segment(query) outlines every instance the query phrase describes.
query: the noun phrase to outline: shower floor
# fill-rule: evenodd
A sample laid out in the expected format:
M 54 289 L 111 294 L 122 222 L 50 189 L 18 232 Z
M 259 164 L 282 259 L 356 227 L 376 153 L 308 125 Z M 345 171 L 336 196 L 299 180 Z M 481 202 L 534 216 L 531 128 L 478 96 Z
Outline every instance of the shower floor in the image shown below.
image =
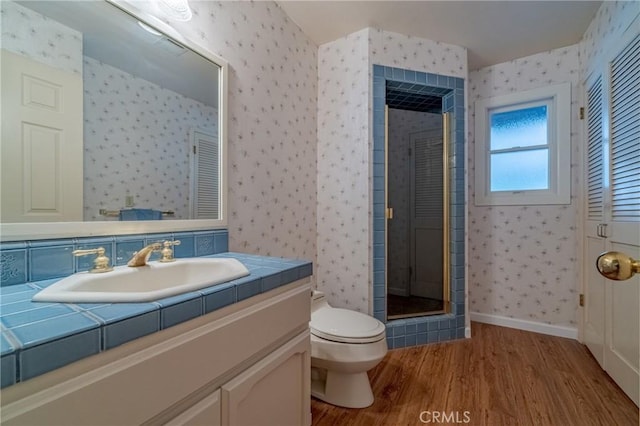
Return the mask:
M 390 319 L 404 318 L 418 316 L 437 314 L 444 312 L 444 302 L 441 300 L 434 299 L 415 296 L 400 296 L 389 294 L 387 296 L 387 317 Z

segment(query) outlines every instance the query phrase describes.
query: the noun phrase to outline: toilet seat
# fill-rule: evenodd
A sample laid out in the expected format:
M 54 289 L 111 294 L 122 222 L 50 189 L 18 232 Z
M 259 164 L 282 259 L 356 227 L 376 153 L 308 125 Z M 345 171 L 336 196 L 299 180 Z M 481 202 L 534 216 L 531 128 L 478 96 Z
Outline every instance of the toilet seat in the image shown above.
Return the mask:
M 315 312 L 311 315 L 310 328 L 311 334 L 320 338 L 336 342 L 347 343 L 369 343 L 376 342 L 385 338 L 385 325 L 373 317 L 361 313 L 349 310 L 337 308 L 325 308 Z

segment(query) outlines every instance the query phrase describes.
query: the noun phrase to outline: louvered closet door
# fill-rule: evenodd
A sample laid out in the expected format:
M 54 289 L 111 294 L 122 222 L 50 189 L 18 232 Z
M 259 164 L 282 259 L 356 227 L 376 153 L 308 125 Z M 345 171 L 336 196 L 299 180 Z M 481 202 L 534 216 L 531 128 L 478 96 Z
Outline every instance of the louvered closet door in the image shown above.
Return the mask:
M 640 36 L 637 31 L 634 39 L 610 63 L 610 209 L 610 231 L 607 235 L 607 250 L 619 251 L 640 260 Z M 640 403 L 640 274 L 627 281 L 606 281 L 605 308 L 606 336 L 605 351 L 605 368 L 610 375 L 635 403 Z
M 603 236 L 605 219 L 604 214 L 604 167 L 603 160 L 604 156 L 603 137 L 603 84 L 601 74 L 587 81 L 586 137 L 587 135 L 586 166 L 587 171 L 586 180 L 587 187 L 585 253 L 587 259 L 594 259 L 605 250 L 605 240 Z M 584 342 L 602 367 L 604 367 L 605 319 L 605 279 L 600 275 L 595 267 L 595 263 L 590 262 L 585 274 L 586 281 L 584 315 Z
M 585 126 L 587 143 L 586 156 L 586 179 L 587 189 L 585 228 L 585 273 L 584 342 L 607 373 L 637 405 L 640 395 L 640 275 L 626 281 L 613 281 L 599 277 L 595 265 L 598 255 L 605 251 L 618 251 L 640 259 L 640 35 L 640 22 L 636 22 L 618 42 L 619 51 L 611 50 L 611 56 L 586 83 L 587 119 Z

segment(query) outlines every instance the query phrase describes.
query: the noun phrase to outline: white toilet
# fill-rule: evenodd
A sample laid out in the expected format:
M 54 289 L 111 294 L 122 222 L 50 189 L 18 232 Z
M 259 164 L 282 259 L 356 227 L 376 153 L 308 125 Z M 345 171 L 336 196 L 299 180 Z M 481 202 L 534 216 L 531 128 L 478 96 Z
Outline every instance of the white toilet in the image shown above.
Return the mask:
M 373 368 L 383 359 L 387 352 L 385 325 L 373 317 L 358 312 L 332 307 L 327 303 L 324 293 L 317 291 L 312 292 L 310 329 L 311 333 L 311 366 L 312 396 L 331 404 L 349 408 L 363 408 L 371 405 L 374 399 L 367 373 L 367 371 Z

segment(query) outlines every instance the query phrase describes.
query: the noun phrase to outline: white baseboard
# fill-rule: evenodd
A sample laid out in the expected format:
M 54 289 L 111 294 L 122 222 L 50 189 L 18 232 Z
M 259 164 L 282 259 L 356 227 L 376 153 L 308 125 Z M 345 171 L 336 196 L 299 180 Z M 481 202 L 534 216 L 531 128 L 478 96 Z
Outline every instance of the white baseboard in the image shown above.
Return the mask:
M 470 315 L 471 320 L 479 322 L 534 332 L 577 340 L 578 338 L 578 330 L 575 328 L 552 325 L 536 322 L 512 318 L 475 312 L 471 312 Z

